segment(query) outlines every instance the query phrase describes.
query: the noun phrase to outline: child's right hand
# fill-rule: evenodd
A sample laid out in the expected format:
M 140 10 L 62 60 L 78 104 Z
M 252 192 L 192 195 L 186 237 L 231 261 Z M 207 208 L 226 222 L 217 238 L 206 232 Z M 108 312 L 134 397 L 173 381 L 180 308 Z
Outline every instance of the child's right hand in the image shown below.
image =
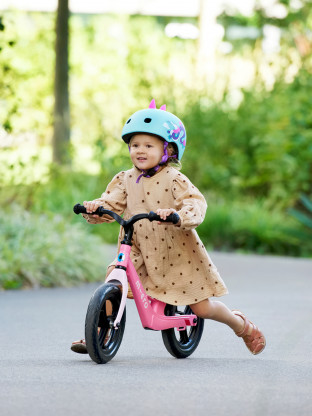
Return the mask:
M 84 201 L 83 204 L 86 209 L 87 213 L 93 217 L 94 218 L 100 218 L 99 215 L 93 214 L 93 212 L 95 212 L 100 205 L 101 207 L 101 203 L 97 201 Z

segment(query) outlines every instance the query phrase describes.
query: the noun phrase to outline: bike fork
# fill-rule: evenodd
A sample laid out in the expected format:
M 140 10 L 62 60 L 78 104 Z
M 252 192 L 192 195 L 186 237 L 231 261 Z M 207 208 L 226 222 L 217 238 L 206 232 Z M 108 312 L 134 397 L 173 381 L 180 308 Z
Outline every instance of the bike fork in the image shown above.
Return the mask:
M 127 297 L 128 289 L 128 283 L 126 273 L 127 272 L 123 269 L 119 268 L 115 268 L 109 275 L 106 280 L 105 283 L 111 282 L 112 283 L 121 284 L 122 286 L 122 293 L 121 302 L 119 308 L 118 313 L 115 320 L 113 324 L 113 326 L 116 330 L 119 326 L 124 312 Z

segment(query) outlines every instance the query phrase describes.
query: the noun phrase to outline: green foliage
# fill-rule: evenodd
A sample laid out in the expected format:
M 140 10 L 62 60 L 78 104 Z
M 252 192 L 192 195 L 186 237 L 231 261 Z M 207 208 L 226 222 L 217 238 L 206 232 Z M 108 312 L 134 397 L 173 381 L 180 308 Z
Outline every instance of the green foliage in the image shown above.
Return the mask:
M 72 208 L 77 203 L 81 203 L 85 200 L 91 200 L 97 198 L 102 194 L 111 178 L 111 176 L 99 175 L 92 175 L 81 172 L 75 172 L 65 167 L 53 166 L 49 166 L 51 170 L 46 170 L 41 159 L 37 157 L 31 156 L 24 162 L 18 159 L 14 159 L 15 163 L 10 160 L 4 160 L 9 157 L 9 152 L 7 152 L 0 164 L 0 199 L 3 203 L 3 206 L 8 207 L 12 204 L 17 205 L 24 209 L 28 210 L 37 215 L 45 214 L 52 215 L 60 215 L 68 224 L 77 224 L 77 218 L 74 214 Z M 117 223 L 110 224 L 106 228 L 93 226 L 82 221 L 81 227 L 88 233 L 101 235 L 106 242 L 111 243 L 116 243 L 119 227 Z M 6 210 L 10 213 L 10 207 Z
M 51 166 L 51 151 L 50 147 L 53 103 L 54 35 L 54 14 L 46 14 L 6 12 L 0 22 L 1 39 L 0 44 L 0 120 L 4 129 L 16 140 L 8 150 L 2 149 L 0 156 L 0 197 L 8 213 L 12 202 L 32 212 L 27 218 L 36 233 L 41 233 L 31 218 L 62 216 L 68 227 L 79 222 L 81 233 L 100 234 L 104 241 L 115 243 L 119 228 L 116 223 L 99 227 L 87 224 L 72 213 L 73 204 L 100 196 L 113 174 L 131 166 L 127 147 L 119 137 L 123 123 L 134 110 L 145 107 L 151 98 L 156 98 L 157 106 L 167 102 L 168 109 L 182 118 L 187 128 L 188 140 L 187 150 L 182 161 L 184 173 L 202 190 L 214 195 L 205 220 L 199 231 L 205 243 L 218 250 L 239 250 L 278 254 L 311 255 L 312 251 L 307 233 L 298 222 L 288 216 L 287 209 L 296 205 L 301 193 L 311 195 L 312 150 L 311 123 L 312 86 L 311 63 L 308 57 L 301 62 L 290 31 L 283 39 L 281 56 L 271 59 L 280 77 L 271 90 L 267 91 L 260 76 L 256 74 L 254 85 L 248 90 L 236 91 L 241 102 L 233 102 L 233 92 L 227 89 L 232 83 L 227 79 L 230 70 L 221 71 L 216 83 L 210 89 L 196 76 L 197 60 L 197 44 L 193 41 L 166 38 L 163 25 L 169 20 L 143 16 L 73 15 L 70 21 L 70 71 L 72 171 Z M 219 57 L 219 67 L 230 68 L 237 54 L 247 60 L 258 60 L 257 73 L 264 59 L 260 46 L 252 44 L 241 46 L 230 55 Z M 293 80 L 287 76 L 288 69 L 303 66 Z M 248 25 L 262 25 L 258 14 L 248 22 L 239 22 Z M 35 144 L 25 145 L 26 134 L 36 138 Z M 305 28 L 312 23 L 303 22 Z
M 184 61 L 184 71 L 187 71 L 196 52 L 193 42 L 186 42 L 182 43 L 177 40 L 171 40 L 166 37 L 162 25 L 158 24 L 156 18 L 148 18 L 140 16 L 105 16 L 87 16 L 83 19 L 79 16 L 73 16 L 71 20 L 72 35 L 71 48 L 71 96 L 72 122 L 75 127 L 72 132 L 72 139 L 77 153 L 86 146 L 94 146 L 94 157 L 107 172 L 112 164 L 121 166 L 128 157 L 128 151 L 119 138 L 122 126 L 129 114 L 146 105 L 152 97 L 157 97 L 157 102 L 174 101 L 177 97 L 179 86 L 173 79 L 172 70 L 168 70 L 168 64 L 173 68 Z
M 200 236 L 207 247 L 211 250 L 253 252 L 261 254 L 270 254 L 300 256 L 312 256 L 312 242 L 311 235 L 286 212 L 277 207 L 268 207 L 268 201 L 245 197 L 234 200 L 228 198 L 216 197 L 211 193 L 207 196 L 208 206 L 205 221 L 198 229 Z M 86 199 L 93 199 L 101 195 L 111 177 L 91 175 L 63 170 L 55 170 L 47 183 L 30 184 L 19 188 L 21 192 L 14 195 L 6 188 L 2 188 L 1 199 L 7 204 L 8 199 L 23 206 L 29 206 L 34 214 L 40 218 L 42 213 L 57 214 L 68 226 L 79 223 L 81 230 L 88 235 L 97 234 L 104 243 L 116 244 L 119 230 L 119 226 L 116 222 L 99 226 L 87 224 L 81 217 L 77 217 L 72 211 L 73 205 Z M 34 234 L 40 231 L 34 229 Z
M 51 125 L 51 115 L 53 99 L 53 94 L 54 46 L 54 20 L 52 15 L 46 15 L 44 19 L 38 14 L 28 14 L 16 12 L 12 13 L 7 12 L 2 18 L 3 30 L 2 34 L 0 57 L 0 123 L 7 132 L 31 132 L 35 130 L 37 134 L 41 139 L 45 137 Z
M 215 250 L 226 251 L 233 251 L 252 252 L 260 254 L 268 254 L 298 256 L 304 256 L 308 257 L 312 255 L 312 242 L 311 235 L 306 234 L 302 227 L 298 227 L 295 221 L 285 213 L 284 214 L 277 210 L 268 210 L 264 201 L 258 201 L 246 199 L 242 202 L 235 201 L 233 202 L 218 200 L 213 201 L 208 207 L 206 217 L 203 223 L 198 229 L 199 234 L 206 246 Z
M 13 205 L 10 210 L 0 217 L 0 288 L 9 289 L 16 289 L 29 286 L 36 287 L 67 286 L 83 282 L 99 281 L 104 279 L 107 260 L 105 256 L 105 248 L 98 238 L 89 234 L 80 224 L 70 225 L 62 216 L 40 215 L 32 214 Z
M 227 27 L 232 25 L 247 26 L 257 27 L 262 29 L 265 24 L 284 28 L 288 28 L 291 23 L 296 22 L 307 22 L 311 16 L 311 0 L 302 0 L 295 6 L 291 0 L 280 0 L 280 4 L 284 6 L 286 11 L 286 15 L 283 19 L 269 16 L 267 12 L 267 4 L 259 2 L 253 13 L 249 15 L 233 14 L 231 11 L 228 15 L 226 11 L 218 17 L 218 21 Z
M 310 229 L 312 232 L 312 200 L 309 199 L 306 195 L 302 194 L 301 196 L 300 194 L 300 211 L 299 209 L 291 208 L 289 211 L 290 214 L 304 225 Z M 312 234 L 310 237 L 312 238 Z
M 292 84 L 279 81 L 271 92 L 245 91 L 241 105 L 236 109 L 223 109 L 225 102 L 205 108 L 200 100 L 192 105 L 185 118 L 185 122 L 190 133 L 188 155 L 188 159 L 185 164 L 186 172 L 201 188 L 214 190 L 219 193 L 235 196 L 242 194 L 260 198 L 267 198 L 271 206 L 287 207 L 292 205 L 298 198 L 300 193 L 312 191 L 311 173 L 312 169 L 312 119 L 310 110 L 312 103 L 312 79 L 309 72 L 302 69 Z M 200 152 L 190 149 L 191 145 L 195 150 L 200 148 Z
M 14 45 L 15 41 L 11 39 L 6 36 L 5 27 L 2 16 L 0 16 L 0 30 L 1 34 L 0 49 L 0 87 L 2 102 L 9 97 L 12 100 L 4 106 L 0 106 L 0 120 L 2 121 L 2 125 L 5 130 L 9 132 L 12 131 L 11 116 L 16 113 L 17 109 L 17 101 L 12 98 L 14 94 L 13 86 L 11 82 L 13 77 L 12 76 L 13 71 L 10 62 L 6 59 L 2 59 Z

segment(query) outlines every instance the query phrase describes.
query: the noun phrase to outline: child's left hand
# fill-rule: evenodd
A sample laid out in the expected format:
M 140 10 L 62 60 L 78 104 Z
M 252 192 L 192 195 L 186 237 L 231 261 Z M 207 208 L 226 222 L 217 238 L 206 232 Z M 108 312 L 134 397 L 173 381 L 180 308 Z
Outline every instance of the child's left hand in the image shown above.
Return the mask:
M 167 208 L 169 209 L 157 209 L 156 214 L 160 216 L 162 218 L 160 219 L 166 220 L 166 219 L 169 215 L 173 213 L 177 213 L 177 211 L 176 210 L 172 208 Z M 178 220 L 180 221 L 176 224 L 174 225 L 179 226 L 181 224 L 181 220 Z M 171 224 L 173 223 L 168 223 L 158 222 L 158 224 Z

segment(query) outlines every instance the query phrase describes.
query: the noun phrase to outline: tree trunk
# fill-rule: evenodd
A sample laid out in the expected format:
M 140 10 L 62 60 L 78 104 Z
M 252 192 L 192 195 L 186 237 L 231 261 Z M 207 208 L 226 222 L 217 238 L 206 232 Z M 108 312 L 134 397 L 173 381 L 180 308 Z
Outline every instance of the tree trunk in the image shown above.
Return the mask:
M 68 27 L 69 19 L 69 13 L 68 0 L 58 0 L 58 5 L 56 23 L 56 39 L 55 50 L 56 54 L 55 69 L 55 74 L 54 93 L 55 97 L 54 114 L 53 152 L 53 161 L 58 164 L 70 164 L 70 158 L 69 146 L 70 142 L 70 114 L 69 103 L 68 80 L 68 55 L 69 33 Z

